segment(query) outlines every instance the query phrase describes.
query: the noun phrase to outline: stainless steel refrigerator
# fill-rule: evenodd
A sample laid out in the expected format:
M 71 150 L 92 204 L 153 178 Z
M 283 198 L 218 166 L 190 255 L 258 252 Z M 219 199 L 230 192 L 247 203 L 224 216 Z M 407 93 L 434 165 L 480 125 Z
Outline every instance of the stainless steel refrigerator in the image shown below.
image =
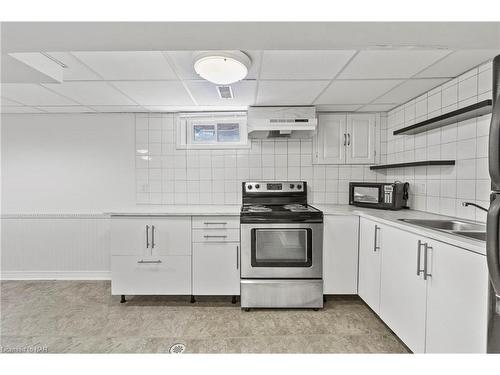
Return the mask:
M 500 54 L 493 59 L 493 105 L 489 137 L 489 171 L 491 179 L 492 192 L 490 198 L 490 206 L 487 218 L 487 259 L 490 282 L 489 302 L 488 333 L 488 353 L 500 353 L 500 97 Z

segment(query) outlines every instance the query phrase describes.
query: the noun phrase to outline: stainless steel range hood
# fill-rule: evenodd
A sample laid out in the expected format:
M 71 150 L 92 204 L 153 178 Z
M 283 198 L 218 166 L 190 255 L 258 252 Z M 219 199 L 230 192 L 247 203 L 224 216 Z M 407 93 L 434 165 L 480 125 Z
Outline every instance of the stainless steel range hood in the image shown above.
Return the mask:
M 263 107 L 252 106 L 248 110 L 248 134 L 249 138 L 274 138 L 278 137 L 297 138 L 311 138 L 315 133 L 317 124 L 316 111 L 315 106 L 273 107 L 275 106 Z

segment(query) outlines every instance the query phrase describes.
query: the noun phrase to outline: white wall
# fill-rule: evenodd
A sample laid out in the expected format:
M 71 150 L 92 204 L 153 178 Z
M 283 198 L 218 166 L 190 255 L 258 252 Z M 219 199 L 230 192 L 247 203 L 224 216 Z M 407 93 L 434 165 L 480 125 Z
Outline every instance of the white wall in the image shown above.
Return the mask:
M 455 159 L 457 165 L 442 167 L 437 166 L 404 168 L 387 170 L 387 181 L 401 180 L 410 182 L 410 206 L 414 209 L 482 221 L 486 221 L 486 213 L 472 207 L 462 207 L 462 201 L 472 201 L 485 207 L 489 207 L 490 180 L 488 170 L 488 134 L 491 114 L 414 135 L 393 135 L 393 131 L 483 100 L 492 98 L 492 64 L 489 62 L 471 70 L 389 112 L 387 129 L 382 132 L 382 159 L 389 163 L 395 163 L 424 160 Z
M 19 115 L 2 115 L 2 213 L 39 212 L 68 212 L 66 213 L 101 211 L 109 209 L 121 209 L 135 205 L 134 114 L 21 114 Z

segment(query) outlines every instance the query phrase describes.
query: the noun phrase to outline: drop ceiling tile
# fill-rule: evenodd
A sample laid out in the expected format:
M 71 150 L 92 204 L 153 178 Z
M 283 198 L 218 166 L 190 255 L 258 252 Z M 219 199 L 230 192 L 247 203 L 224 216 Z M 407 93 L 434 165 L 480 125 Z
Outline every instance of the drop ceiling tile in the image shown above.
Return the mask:
M 2 84 L 1 91 L 2 97 L 16 101 L 25 105 L 39 106 L 40 105 L 73 105 L 78 104 L 53 92 L 40 85 L 28 83 L 8 83 Z
M 224 106 L 220 105 L 210 106 L 206 105 L 176 106 L 162 105 L 160 106 L 144 106 L 145 109 L 152 112 L 175 112 L 198 111 L 208 111 L 206 112 L 215 111 L 246 111 L 248 106 Z
M 403 82 L 402 80 L 345 80 L 339 81 L 337 80 L 332 82 L 332 83 L 322 95 L 316 100 L 315 104 L 366 104 L 383 94 L 395 86 Z
M 161 51 L 94 51 L 92 52 L 72 52 L 75 56 L 106 80 L 161 80 L 178 79 L 174 72 L 166 60 Z
M 63 77 L 64 81 L 79 80 L 101 80 L 101 77 L 91 70 L 69 52 L 49 52 L 48 55 L 52 57 L 61 62 L 67 66 L 63 71 Z
M 1 98 L 0 96 L 0 102 L 1 106 L 21 106 L 21 104 L 11 100 L 5 98 Z
M 359 52 L 338 77 L 340 79 L 375 79 L 398 78 L 409 78 L 422 70 L 439 59 L 450 53 L 448 50 L 369 50 Z
M 256 105 L 310 105 L 322 90 L 326 87 L 329 81 L 259 81 Z
M 211 83 L 206 81 L 186 81 L 187 86 L 196 101 L 200 105 L 225 105 L 229 106 L 236 105 L 252 105 L 255 97 L 256 81 L 242 81 L 234 83 L 230 85 L 233 93 L 233 99 L 221 99 L 218 93 L 217 85 Z
M 45 86 L 67 97 L 72 99 L 78 103 L 84 105 L 137 105 L 135 103 L 116 89 L 106 82 L 91 81 L 74 81 L 70 82 L 65 82 L 61 84 L 45 84 Z
M 98 112 L 105 113 L 130 112 L 148 112 L 144 107 L 140 106 L 92 106 L 92 109 Z
M 328 105 L 316 105 L 317 112 L 318 111 L 328 112 L 347 111 L 355 111 L 360 108 L 364 104 L 341 104 L 337 105 L 333 104 L 334 105 L 330 105 L 326 104 Z
M 168 51 L 164 53 L 166 53 L 173 63 L 175 67 L 177 73 L 181 79 L 195 80 L 199 80 L 200 76 L 195 72 L 194 67 L 194 56 L 197 51 Z M 258 51 L 242 51 L 250 57 L 251 61 L 251 65 L 246 79 L 256 79 L 257 77 L 260 65 L 261 55 L 262 52 Z
M 51 113 L 84 113 L 95 112 L 94 110 L 88 107 L 84 106 L 40 106 L 38 108 L 46 112 Z
M 33 113 L 44 113 L 43 111 L 37 108 L 25 106 L 4 106 L 6 107 L 1 107 L 1 113 L 6 114 L 19 114 L 28 113 L 26 114 Z
M 260 79 L 332 79 L 342 68 L 354 54 L 356 50 L 336 50 L 332 51 L 320 50 L 312 50 L 310 51 L 302 50 L 286 51 L 264 51 L 261 68 Z
M 392 109 L 398 105 L 400 104 L 369 104 L 362 107 L 357 110 L 359 112 L 386 112 Z
M 418 78 L 447 77 L 455 77 L 489 60 L 490 60 L 498 54 L 498 50 L 459 50 L 461 51 L 456 51 L 446 57 L 417 75 Z
M 400 85 L 379 98 L 374 102 L 375 104 L 390 103 L 397 103 L 401 104 L 406 102 L 433 88 L 438 86 L 448 80 L 447 78 L 440 78 L 438 79 L 415 79 L 409 80 Z
M 118 82 L 112 82 L 115 86 L 135 101 L 140 105 L 194 105 L 193 101 L 180 81 L 124 81 Z

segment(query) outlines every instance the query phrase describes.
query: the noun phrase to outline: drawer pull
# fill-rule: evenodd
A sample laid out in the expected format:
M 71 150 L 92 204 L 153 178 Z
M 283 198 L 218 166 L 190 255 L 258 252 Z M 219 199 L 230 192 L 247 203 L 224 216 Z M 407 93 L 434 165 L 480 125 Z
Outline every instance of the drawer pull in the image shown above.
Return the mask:
M 225 225 L 228 223 L 226 222 L 204 222 L 205 225 Z
M 227 238 L 227 235 L 204 235 L 204 238 L 208 239 L 209 238 Z
M 160 260 L 140 260 L 136 263 L 143 264 L 158 264 L 163 262 Z

